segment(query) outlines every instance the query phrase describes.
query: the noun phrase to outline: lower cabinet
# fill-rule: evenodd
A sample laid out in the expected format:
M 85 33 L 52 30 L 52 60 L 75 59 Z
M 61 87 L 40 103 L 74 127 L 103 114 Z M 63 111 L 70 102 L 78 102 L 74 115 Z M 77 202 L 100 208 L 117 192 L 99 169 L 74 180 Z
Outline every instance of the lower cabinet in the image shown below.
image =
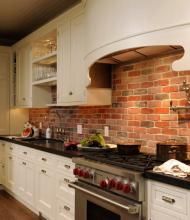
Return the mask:
M 15 193 L 16 195 L 17 193 L 17 185 L 18 175 L 18 171 L 17 160 L 15 156 L 11 155 L 7 155 L 6 160 L 6 186 L 10 191 Z
M 50 169 L 46 167 L 37 167 L 36 174 L 36 208 L 43 214 L 41 215 L 50 219 L 54 220 L 55 212 L 55 171 Z
M 190 194 L 189 190 L 162 183 L 156 181 L 148 180 L 147 184 L 148 200 L 148 220 L 189 220 L 190 218 L 190 211 L 188 207 L 190 206 Z
M 18 177 L 17 185 L 18 195 L 25 201 L 27 201 L 27 203 L 34 207 L 35 203 L 35 167 L 33 162 L 27 161 L 20 158 L 18 158 L 17 166 L 18 170 L 17 169 Z
M 65 201 L 65 200 L 59 198 L 57 199 L 56 200 L 56 220 L 74 220 L 74 205 L 72 206 Z
M 0 160 L 0 174 L 1 176 L 0 181 L 5 187 L 14 196 L 38 214 L 39 213 L 48 220 L 74 220 L 74 210 L 75 194 L 74 190 L 68 187 L 68 183 L 75 180 L 75 178 L 72 172 L 74 164 L 70 158 L 59 156 L 41 151 L 36 150 L 26 147 L 8 142 L 4 142 L 2 146 L 6 148 L 1 155 Z M 0 151 L 2 143 L 0 140 Z

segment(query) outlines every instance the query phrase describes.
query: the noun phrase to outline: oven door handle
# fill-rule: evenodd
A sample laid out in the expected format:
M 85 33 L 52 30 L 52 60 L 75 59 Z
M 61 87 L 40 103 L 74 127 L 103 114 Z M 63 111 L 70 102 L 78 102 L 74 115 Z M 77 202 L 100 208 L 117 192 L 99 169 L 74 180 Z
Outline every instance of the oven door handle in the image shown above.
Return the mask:
M 76 189 L 88 194 L 93 196 L 97 198 L 107 202 L 111 204 L 126 210 L 129 214 L 138 214 L 139 212 L 139 207 L 134 205 L 127 205 L 129 206 L 123 205 L 121 204 L 111 200 L 100 195 L 85 189 L 84 188 L 79 186 L 74 183 L 69 183 L 69 185 L 68 183 L 69 187 Z

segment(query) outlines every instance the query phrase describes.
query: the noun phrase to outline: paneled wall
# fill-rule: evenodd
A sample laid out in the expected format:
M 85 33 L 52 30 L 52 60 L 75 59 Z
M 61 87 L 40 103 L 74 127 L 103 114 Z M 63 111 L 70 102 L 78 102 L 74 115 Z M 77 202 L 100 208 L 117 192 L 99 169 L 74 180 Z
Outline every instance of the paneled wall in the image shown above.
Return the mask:
M 112 106 L 95 107 L 61 107 L 45 109 L 30 109 L 30 121 L 38 125 L 40 121 L 43 123 L 43 130 L 49 124 L 54 127 L 62 127 L 69 131 L 72 139 L 78 140 L 96 131 L 103 132 L 104 125 L 108 125 L 110 129 L 110 137 L 105 139 L 109 142 L 118 143 L 137 142 L 142 144 L 142 150 L 150 153 L 155 152 L 156 143 L 173 138 L 190 144 L 190 111 L 181 110 L 177 113 L 169 109 L 170 100 L 173 100 L 173 105 L 180 106 L 188 105 L 186 98 L 185 92 L 179 89 L 185 79 L 190 84 L 190 71 L 176 72 L 172 70 L 171 65 L 173 61 L 180 58 L 183 54 L 180 53 L 159 57 L 136 63 L 123 65 L 114 66 L 112 74 L 113 99 Z M 83 135 L 76 135 L 76 129 L 77 124 L 83 124 Z

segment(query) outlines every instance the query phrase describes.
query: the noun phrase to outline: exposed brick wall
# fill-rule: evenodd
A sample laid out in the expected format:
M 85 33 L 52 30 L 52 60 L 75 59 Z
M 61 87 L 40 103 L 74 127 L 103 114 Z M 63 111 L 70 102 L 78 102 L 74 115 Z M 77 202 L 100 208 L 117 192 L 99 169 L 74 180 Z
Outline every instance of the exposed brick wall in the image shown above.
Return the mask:
M 171 111 L 169 107 L 171 99 L 176 106 L 188 105 L 184 91 L 180 91 L 180 86 L 185 79 L 190 84 L 190 71 L 184 71 L 178 72 L 172 71 L 171 65 L 173 61 L 180 58 L 183 54 L 174 54 L 127 65 L 118 66 L 114 66 L 112 76 L 113 94 L 112 98 L 113 102 L 112 106 L 94 107 L 64 107 L 45 109 L 30 109 L 30 121 L 37 123 L 42 120 L 45 129 L 48 123 L 52 126 L 57 127 L 65 127 L 71 134 L 71 138 L 79 140 L 96 130 L 103 132 L 104 125 L 110 126 L 110 136 L 106 141 L 115 143 L 138 142 L 142 144 L 142 150 L 150 153 L 155 152 L 156 143 L 173 138 L 184 141 L 190 144 L 190 111 L 181 110 L 178 112 Z M 78 123 L 83 125 L 83 135 L 76 135 L 76 126 Z

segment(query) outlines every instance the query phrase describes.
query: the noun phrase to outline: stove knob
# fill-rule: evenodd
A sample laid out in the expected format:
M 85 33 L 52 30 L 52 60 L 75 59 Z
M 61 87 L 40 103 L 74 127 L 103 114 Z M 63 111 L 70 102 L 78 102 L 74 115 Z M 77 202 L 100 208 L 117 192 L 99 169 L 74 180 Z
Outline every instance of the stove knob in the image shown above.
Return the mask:
M 78 168 L 74 168 L 73 170 L 73 174 L 77 176 L 79 175 L 80 169 Z
M 115 188 L 117 184 L 117 180 L 116 179 L 113 179 L 109 180 L 108 184 L 109 188 Z
M 88 171 L 84 171 L 83 173 L 83 177 L 87 179 L 91 177 L 90 174 L 90 172 Z
M 100 183 L 100 187 L 103 188 L 107 188 L 108 186 L 108 180 L 106 179 L 102 180 Z
M 123 188 L 123 182 L 119 181 L 116 186 L 117 191 L 118 190 L 122 190 Z
M 84 177 L 84 170 L 80 169 L 79 172 L 78 176 L 80 177 Z
M 132 188 L 131 189 L 131 185 L 129 183 L 125 183 L 127 184 L 124 184 L 123 188 L 123 192 L 128 193 L 130 193 Z

